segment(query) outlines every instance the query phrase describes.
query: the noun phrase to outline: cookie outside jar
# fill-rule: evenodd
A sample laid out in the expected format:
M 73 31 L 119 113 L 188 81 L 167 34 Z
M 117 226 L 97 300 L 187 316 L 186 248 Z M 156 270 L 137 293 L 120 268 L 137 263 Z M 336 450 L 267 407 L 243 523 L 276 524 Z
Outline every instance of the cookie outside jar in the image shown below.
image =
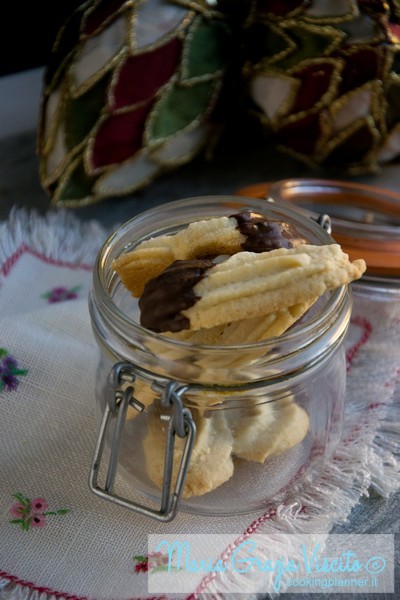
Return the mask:
M 120 227 L 105 243 L 97 258 L 89 304 L 94 335 L 101 351 L 96 378 L 96 403 L 101 424 L 90 476 L 90 488 L 100 497 L 162 521 L 171 521 L 179 510 L 198 514 L 219 516 L 248 513 L 265 508 L 272 500 L 281 501 L 312 482 L 313 474 L 323 469 L 324 460 L 332 454 L 341 436 L 346 375 L 345 352 L 343 342 L 350 320 L 351 296 L 347 286 L 325 293 L 300 320 L 282 335 L 258 342 L 228 346 L 195 345 L 148 330 L 139 325 L 138 302 L 122 284 L 112 265 L 116 258 L 150 237 L 175 233 L 193 221 L 220 216 L 227 216 L 249 210 L 264 214 L 267 218 L 293 224 L 299 233 L 313 245 L 332 244 L 332 238 L 319 224 L 292 207 L 263 200 L 231 196 L 209 196 L 171 202 L 140 214 Z

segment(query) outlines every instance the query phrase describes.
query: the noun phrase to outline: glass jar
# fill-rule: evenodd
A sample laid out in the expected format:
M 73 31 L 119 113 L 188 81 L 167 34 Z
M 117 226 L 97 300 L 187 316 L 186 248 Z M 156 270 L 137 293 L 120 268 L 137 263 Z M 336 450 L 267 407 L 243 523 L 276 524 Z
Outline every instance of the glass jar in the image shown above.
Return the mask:
M 292 223 L 304 238 L 317 245 L 332 243 L 332 238 L 320 225 L 294 208 L 277 202 L 231 196 L 210 196 L 171 202 L 142 213 L 123 225 L 106 241 L 97 258 L 89 304 L 94 335 L 101 350 L 96 381 L 96 403 L 102 420 L 90 477 L 91 490 L 103 498 L 162 521 L 172 520 L 178 510 L 206 515 L 229 515 L 253 512 L 285 499 L 306 483 L 311 486 L 312 475 L 320 470 L 340 439 L 342 429 L 346 366 L 343 341 L 350 320 L 351 300 L 348 288 L 344 287 L 323 295 L 302 318 L 279 337 L 231 346 L 194 345 L 152 332 L 140 326 L 138 302 L 123 285 L 113 267 L 113 260 L 150 237 L 175 233 L 191 222 L 209 217 L 228 216 L 246 210 L 258 211 L 271 219 Z

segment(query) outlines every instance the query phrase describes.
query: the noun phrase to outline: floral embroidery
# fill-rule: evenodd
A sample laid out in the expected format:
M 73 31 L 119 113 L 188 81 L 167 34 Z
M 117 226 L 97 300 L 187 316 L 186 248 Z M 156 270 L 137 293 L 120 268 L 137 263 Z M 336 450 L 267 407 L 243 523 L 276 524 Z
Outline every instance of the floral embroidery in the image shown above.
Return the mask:
M 137 561 L 135 566 L 134 567 L 134 571 L 135 573 L 146 572 L 149 570 L 149 565 L 147 557 L 143 556 L 135 556 L 132 558 Z
M 26 375 L 28 371 L 25 369 L 20 369 L 15 358 L 9 354 L 7 350 L 3 348 L 0 348 L 0 393 L 4 391 L 12 391 L 17 389 L 19 382 L 20 384 L 18 377 Z
M 54 511 L 48 511 L 48 504 L 45 498 L 39 497 L 31 500 L 19 493 L 13 495 L 16 501 L 9 510 L 10 514 L 13 518 L 9 522 L 20 526 L 22 530 L 28 531 L 31 527 L 36 528 L 40 528 L 46 525 L 46 517 L 50 515 L 64 515 L 71 511 L 68 509 L 61 509 Z
M 171 557 L 171 562 L 168 554 L 164 555 L 163 553 L 159 552 L 154 552 L 147 555 L 137 555 L 132 558 L 137 562 L 134 566 L 134 573 L 147 572 L 154 573 L 158 572 L 167 571 L 176 571 L 181 569 L 171 565 L 173 554 Z
M 50 303 L 56 303 L 68 300 L 75 299 L 79 296 L 77 292 L 83 287 L 79 285 L 68 289 L 68 288 L 64 287 L 55 287 L 41 296 L 41 297 L 46 299 Z

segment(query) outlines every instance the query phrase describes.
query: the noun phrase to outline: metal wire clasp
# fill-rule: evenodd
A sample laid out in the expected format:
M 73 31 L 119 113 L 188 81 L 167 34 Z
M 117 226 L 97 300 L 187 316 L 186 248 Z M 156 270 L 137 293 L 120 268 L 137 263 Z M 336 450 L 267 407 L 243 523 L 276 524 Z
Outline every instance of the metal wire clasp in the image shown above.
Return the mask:
M 170 409 L 170 415 L 164 415 L 160 418 L 168 421 L 161 502 L 160 510 L 154 509 L 116 495 L 113 491 L 118 463 L 118 457 L 123 427 L 129 404 L 141 412 L 145 406 L 134 397 L 134 383 L 136 379 L 135 367 L 128 363 L 117 363 L 111 370 L 108 380 L 108 396 L 97 440 L 89 478 L 89 487 L 97 495 L 106 500 L 163 522 L 171 521 L 176 515 L 184 485 L 196 433 L 196 428 L 190 410 L 182 406 L 182 396 L 189 386 L 181 386 L 176 382 L 170 382 L 165 388 L 161 388 L 161 406 Z M 104 488 L 98 486 L 98 475 L 102 459 L 108 427 L 112 416 L 116 417 L 116 421 L 110 449 L 110 456 Z M 176 434 L 179 438 L 186 438 L 174 488 L 172 490 L 172 480 L 175 438 Z
M 331 219 L 329 215 L 325 213 L 318 213 L 305 208 L 301 206 L 296 206 L 296 209 L 300 212 L 309 217 L 324 229 L 328 234 L 332 234 L 332 224 Z M 267 188 L 265 191 L 265 196 L 261 195 L 258 197 L 263 198 L 268 202 L 273 203 L 277 202 L 274 198 L 270 196 Z

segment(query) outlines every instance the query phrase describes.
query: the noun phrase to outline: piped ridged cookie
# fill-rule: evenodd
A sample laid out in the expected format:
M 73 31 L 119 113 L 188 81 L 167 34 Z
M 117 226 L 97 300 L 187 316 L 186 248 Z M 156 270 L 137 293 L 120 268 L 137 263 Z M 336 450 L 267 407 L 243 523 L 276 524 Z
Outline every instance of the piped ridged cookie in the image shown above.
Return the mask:
M 304 241 L 292 225 L 283 222 L 268 220 L 265 216 L 248 211 L 227 217 L 219 217 L 193 222 L 180 231 L 173 235 L 164 235 L 144 240 L 132 251 L 122 254 L 114 260 L 113 266 L 126 288 L 136 297 L 140 296 L 146 283 L 151 279 L 155 277 L 176 260 L 188 260 L 200 257 L 223 255 L 232 255 L 243 250 L 254 252 L 263 252 L 282 247 L 289 248 L 293 247 Z
M 264 253 L 240 252 L 217 264 L 211 259 L 184 261 L 176 261 L 159 276 L 147 284 L 139 301 L 142 326 L 155 331 L 179 331 L 183 329 L 196 330 L 218 326 L 248 318 L 267 315 L 295 305 L 306 303 L 330 290 L 346 285 L 362 276 L 366 268 L 365 261 L 361 259 L 351 262 L 338 244 L 319 246 L 303 244 L 291 249 L 283 248 Z

